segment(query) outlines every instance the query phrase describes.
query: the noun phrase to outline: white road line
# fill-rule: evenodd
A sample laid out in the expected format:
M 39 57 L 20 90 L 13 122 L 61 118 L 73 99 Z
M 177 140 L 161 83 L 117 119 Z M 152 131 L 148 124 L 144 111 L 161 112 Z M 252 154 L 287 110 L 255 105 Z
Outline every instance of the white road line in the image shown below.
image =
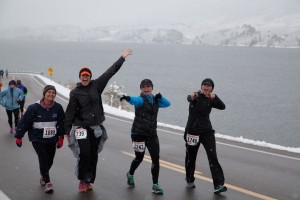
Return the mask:
M 250 149 L 252 148 L 243 147 L 236 145 L 229 144 L 220 142 L 217 142 L 217 143 L 222 145 L 236 148 L 261 153 L 269 155 L 271 155 L 279 157 L 286 158 L 294 160 L 296 160 L 300 161 L 300 158 L 290 157 L 292 156 L 287 156 L 279 154 L 269 152 L 260 150 Z M 158 128 L 157 130 L 171 134 L 179 136 L 182 136 L 182 134 L 166 130 L 160 129 Z M 132 122 L 127 120 L 121 119 L 114 117 L 110 116 L 106 116 L 106 117 L 120 121 L 131 124 Z M 36 76 L 32 76 L 35 81 L 41 86 L 44 87 L 44 85 L 38 81 L 35 77 Z M 61 97 L 57 96 L 58 97 L 64 101 L 68 103 L 69 102 Z
M 0 200 L 10 200 L 10 198 L 8 198 L 0 189 Z

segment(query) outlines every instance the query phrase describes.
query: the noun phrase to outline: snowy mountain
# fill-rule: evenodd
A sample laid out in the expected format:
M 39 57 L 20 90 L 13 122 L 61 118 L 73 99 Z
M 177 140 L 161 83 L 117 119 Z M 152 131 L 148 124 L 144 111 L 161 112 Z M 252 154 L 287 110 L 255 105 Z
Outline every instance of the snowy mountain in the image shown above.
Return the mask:
M 84 30 L 75 26 L 48 26 L 37 29 L 31 29 L 26 27 L 7 30 L 0 30 L 0 38 L 19 39 L 35 39 L 69 41 L 105 41 L 122 42 L 145 43 L 163 43 L 186 44 L 220 45 L 225 46 L 248 46 L 252 47 L 256 46 L 267 47 L 286 47 L 300 48 L 300 14 L 292 14 L 274 18 L 268 15 L 236 19 L 229 16 L 210 20 L 202 21 L 195 23 L 186 23 L 162 25 L 150 25 L 127 27 L 129 26 L 96 27 Z

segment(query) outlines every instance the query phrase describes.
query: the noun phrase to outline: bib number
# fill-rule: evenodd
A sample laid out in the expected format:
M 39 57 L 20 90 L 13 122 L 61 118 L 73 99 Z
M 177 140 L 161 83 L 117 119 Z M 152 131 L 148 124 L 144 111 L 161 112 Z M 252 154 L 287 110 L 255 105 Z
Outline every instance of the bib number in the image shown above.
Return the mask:
M 86 139 L 87 137 L 87 130 L 83 128 L 79 128 L 75 130 L 75 136 L 77 140 L 80 139 Z
M 133 148 L 135 152 L 144 152 L 146 147 L 145 144 L 145 142 L 133 142 Z
M 199 136 L 187 134 L 186 138 L 187 140 L 187 144 L 191 146 L 194 146 L 198 144 L 199 140 Z
M 54 127 L 45 127 L 44 130 L 43 134 L 43 138 L 51 138 L 55 136 L 56 134 L 56 128 Z

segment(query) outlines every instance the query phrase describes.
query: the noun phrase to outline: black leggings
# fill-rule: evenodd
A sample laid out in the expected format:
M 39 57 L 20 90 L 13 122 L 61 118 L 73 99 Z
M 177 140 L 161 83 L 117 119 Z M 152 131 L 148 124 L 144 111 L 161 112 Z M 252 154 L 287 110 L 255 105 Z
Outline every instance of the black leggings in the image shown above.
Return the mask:
M 10 126 L 10 128 L 13 128 L 12 118 L 12 114 L 14 114 L 15 127 L 17 127 L 19 120 L 19 108 L 12 110 L 6 110 L 8 118 L 8 122 Z
M 205 149 L 208 158 L 211 174 L 213 179 L 213 183 L 215 187 L 219 185 L 224 185 L 224 180 L 225 182 L 223 171 L 221 166 L 218 161 L 216 150 L 216 146 L 215 135 L 212 133 L 204 133 L 200 135 L 199 141 L 196 146 L 191 146 L 187 144 L 186 145 L 186 155 L 185 160 L 186 176 L 186 180 L 189 182 L 194 182 L 195 179 L 194 174 L 198 150 L 200 146 L 200 143 L 202 143 Z
M 56 143 L 46 143 L 36 142 L 32 142 L 32 144 L 38 156 L 39 161 L 40 173 L 46 183 L 50 182 L 49 171 L 52 166 L 56 150 Z
M 19 106 L 20 104 L 20 109 L 22 115 L 24 111 L 24 108 L 25 100 L 22 101 L 21 100 Z
M 159 172 L 160 168 L 159 159 L 160 149 L 158 136 L 156 135 L 149 137 L 150 136 L 138 135 L 132 134 L 131 137 L 133 142 L 145 142 L 145 145 L 149 152 L 152 162 L 151 170 L 152 176 L 153 184 L 157 184 L 158 182 Z M 134 175 L 134 173 L 135 171 L 143 160 L 145 152 L 136 152 L 135 150 L 135 159 L 132 161 L 131 166 L 129 172 L 130 175 Z
M 80 151 L 78 163 L 77 167 L 78 173 L 78 178 L 79 180 L 83 180 L 89 183 L 94 183 L 96 176 L 97 165 L 98 159 L 98 147 L 101 140 L 101 137 L 97 138 L 95 137 L 93 129 L 88 128 L 87 131 L 87 138 L 85 139 L 78 139 L 77 141 L 79 145 Z

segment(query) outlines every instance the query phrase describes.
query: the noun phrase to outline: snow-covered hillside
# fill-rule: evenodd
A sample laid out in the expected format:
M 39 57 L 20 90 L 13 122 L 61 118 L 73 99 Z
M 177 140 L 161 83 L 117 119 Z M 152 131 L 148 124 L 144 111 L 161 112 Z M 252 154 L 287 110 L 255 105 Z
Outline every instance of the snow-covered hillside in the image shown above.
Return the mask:
M 160 25 L 150 25 L 129 27 L 125 26 L 102 27 L 100 26 L 84 30 L 78 27 L 72 26 L 48 26 L 37 29 L 32 29 L 24 27 L 8 30 L 0 30 L 0 38 L 34 39 L 51 40 L 78 41 L 104 41 L 123 42 L 146 43 L 163 43 L 186 44 L 220 45 L 227 46 L 249 46 L 278 47 L 289 47 L 300 48 L 300 14 L 292 14 L 274 18 L 268 15 L 239 19 L 229 16 L 211 20 L 201 21 L 194 23 L 187 23 Z

